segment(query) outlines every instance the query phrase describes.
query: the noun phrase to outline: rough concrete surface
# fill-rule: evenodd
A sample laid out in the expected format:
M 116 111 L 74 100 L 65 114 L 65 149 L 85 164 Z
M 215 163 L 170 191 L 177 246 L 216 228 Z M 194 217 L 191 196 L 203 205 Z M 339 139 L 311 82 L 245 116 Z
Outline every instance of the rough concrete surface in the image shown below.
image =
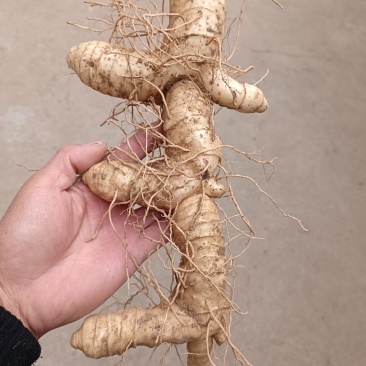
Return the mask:
M 240 40 L 232 64 L 257 67 L 247 77 L 247 82 L 255 82 L 270 69 L 269 75 L 260 84 L 271 106 L 263 115 L 244 115 L 229 111 L 221 111 L 215 123 L 223 141 L 247 152 L 263 148 L 262 158 L 277 157 L 274 175 L 267 182 L 261 168 L 243 162 L 243 173 L 254 177 L 286 212 L 300 218 L 310 232 L 303 232 L 297 223 L 285 217 L 249 182 L 240 182 L 235 185 L 238 201 L 256 229 L 258 235 L 266 239 L 253 242 L 240 261 L 247 268 L 238 272 L 237 279 L 240 305 L 250 313 L 233 324 L 232 333 L 236 345 L 255 366 L 334 366 L 341 365 L 364 366 L 366 357 L 366 242 L 365 238 L 366 210 L 366 71 L 366 2 L 362 0 L 282 1 L 285 9 L 281 10 L 269 0 L 247 0 Z M 83 24 L 92 11 L 79 0 L 48 1 L 42 0 L 35 2 L 20 0 L 0 2 L 0 141 L 3 151 L 1 155 L 0 215 L 4 213 L 19 188 L 31 173 L 16 165 L 15 161 L 36 169 L 42 167 L 62 145 L 104 140 L 111 146 L 119 142 L 113 127 L 98 128 L 116 101 L 87 88 L 66 67 L 65 56 L 71 46 L 98 36 L 65 24 L 70 20 Z M 69 347 L 69 337 L 79 324 L 72 324 L 49 333 L 40 340 L 43 350 L 39 365 L 117 365 L 120 358 L 91 360 Z M 147 365 L 147 357 L 142 357 L 140 351 L 131 350 L 124 361 L 126 365 Z M 228 16 L 231 20 L 237 14 L 242 1 L 228 1 Z M 230 357 L 227 364 L 236 364 Z

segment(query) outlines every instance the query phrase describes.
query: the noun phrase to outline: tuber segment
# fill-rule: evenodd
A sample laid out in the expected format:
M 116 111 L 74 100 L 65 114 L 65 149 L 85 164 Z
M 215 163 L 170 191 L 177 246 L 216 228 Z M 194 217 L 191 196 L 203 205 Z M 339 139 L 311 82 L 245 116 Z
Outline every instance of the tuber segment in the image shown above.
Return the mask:
M 182 253 L 183 258 L 178 270 L 182 276 L 182 282 L 186 286 L 177 286 L 172 294 L 169 304 L 163 303 L 151 309 L 139 308 L 133 308 L 118 312 L 90 316 L 84 322 L 83 326 L 73 336 L 71 343 L 74 348 L 81 349 L 87 356 L 97 358 L 119 354 L 123 354 L 128 348 L 139 346 L 155 347 L 159 344 L 166 342 L 176 344 L 187 343 L 187 348 L 191 347 L 196 350 L 189 363 L 190 366 L 203 365 L 209 365 L 206 337 L 212 345 L 212 338 L 221 336 L 221 327 L 225 327 L 229 324 L 230 304 L 225 291 L 226 274 L 224 241 L 221 235 L 221 221 L 214 202 L 211 198 L 199 194 L 184 200 L 174 216 L 175 226 L 173 236 Z M 212 319 L 212 312 L 220 321 L 220 325 Z M 196 215 L 198 209 L 200 214 Z
M 140 50 L 126 49 L 122 47 L 99 41 L 94 41 L 81 44 L 72 48 L 67 57 L 68 66 L 75 71 L 83 83 L 104 94 L 125 99 L 130 99 L 145 102 L 152 97 L 158 104 L 162 102 L 161 94 L 173 81 L 189 77 L 208 92 L 211 98 L 216 104 L 245 113 L 264 112 L 267 108 L 267 102 L 260 89 L 250 84 L 242 84 L 224 73 L 224 71 L 214 67 L 201 59 L 197 55 L 198 61 L 188 60 L 173 61 L 164 53 L 158 52 L 154 54 Z
M 176 80 L 189 77 L 206 90 L 214 102 L 225 107 L 247 113 L 265 111 L 267 107 L 267 102 L 262 93 L 256 86 L 240 83 L 226 74 L 220 66 L 220 49 L 224 37 L 225 15 L 225 0 L 216 0 L 213 4 L 212 0 L 170 0 L 170 8 L 169 25 L 161 47 L 152 51 L 137 49 L 128 49 L 104 42 L 94 41 L 81 44 L 72 48 L 67 57 L 68 66 L 75 71 L 83 83 L 105 94 L 126 99 L 132 99 L 144 102 L 151 98 L 161 102 L 161 93 Z

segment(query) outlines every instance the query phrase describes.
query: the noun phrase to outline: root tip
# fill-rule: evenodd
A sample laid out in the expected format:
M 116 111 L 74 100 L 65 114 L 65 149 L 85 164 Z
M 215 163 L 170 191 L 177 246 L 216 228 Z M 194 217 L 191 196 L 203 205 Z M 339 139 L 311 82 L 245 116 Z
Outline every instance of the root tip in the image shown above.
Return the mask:
M 77 349 L 81 349 L 82 345 L 82 329 L 80 329 L 73 333 L 73 334 L 70 340 L 70 344 L 73 348 Z
M 257 109 L 259 110 L 256 110 L 256 112 L 261 113 L 266 111 L 268 107 L 268 104 L 266 98 L 264 98 L 263 101 L 262 105 Z

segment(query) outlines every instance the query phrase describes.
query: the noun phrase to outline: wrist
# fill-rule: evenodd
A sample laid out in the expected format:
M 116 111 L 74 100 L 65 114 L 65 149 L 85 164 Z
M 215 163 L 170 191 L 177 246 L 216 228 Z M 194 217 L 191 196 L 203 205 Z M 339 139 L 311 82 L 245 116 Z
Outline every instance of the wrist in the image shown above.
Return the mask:
M 22 323 L 28 330 L 34 334 L 28 323 L 22 313 L 18 304 L 14 298 L 0 285 L 0 306 L 2 307 L 13 315 L 22 322 Z
M 19 319 L 19 312 L 16 305 L 15 301 L 13 300 L 11 295 L 6 291 L 5 287 L 3 287 L 0 283 L 0 306 L 1 306 L 9 312 L 15 316 Z

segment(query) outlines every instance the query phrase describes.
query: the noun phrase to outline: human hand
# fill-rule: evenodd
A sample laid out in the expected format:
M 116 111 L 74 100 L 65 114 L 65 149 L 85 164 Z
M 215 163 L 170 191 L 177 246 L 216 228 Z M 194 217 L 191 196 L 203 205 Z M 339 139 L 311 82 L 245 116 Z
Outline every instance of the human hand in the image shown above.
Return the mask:
M 77 174 L 81 174 L 105 157 L 106 147 L 102 142 L 86 145 L 68 146 L 60 150 L 50 162 L 27 181 L 18 193 L 0 223 L 0 304 L 19 318 L 28 329 L 38 338 L 50 330 L 81 318 L 99 306 L 119 288 L 136 269 L 135 263 L 140 265 L 156 247 L 161 235 L 161 228 L 166 229 L 166 224 L 156 212 L 148 212 L 145 218 L 145 209 L 140 208 L 136 211 L 137 217 L 128 218 L 125 206 L 119 206 L 110 212 L 115 228 L 125 240 L 128 252 L 112 228 L 108 218 L 102 222 L 97 235 L 92 241 L 87 242 L 94 234 L 110 204 L 93 194 L 81 180 L 75 184 Z M 145 155 L 143 146 L 152 147 L 152 141 L 146 140 L 145 134 L 139 134 L 122 146 L 122 150 L 131 150 L 141 158 Z M 144 236 L 139 235 L 144 228 Z

